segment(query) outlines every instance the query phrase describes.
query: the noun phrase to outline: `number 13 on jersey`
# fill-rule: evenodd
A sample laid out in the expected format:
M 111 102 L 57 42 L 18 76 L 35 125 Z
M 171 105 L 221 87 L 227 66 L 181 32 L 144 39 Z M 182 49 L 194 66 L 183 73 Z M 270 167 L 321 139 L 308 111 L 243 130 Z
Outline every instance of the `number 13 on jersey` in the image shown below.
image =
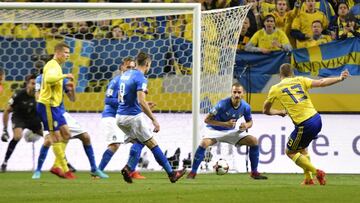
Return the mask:
M 282 89 L 283 94 L 284 93 L 287 93 L 295 103 L 298 103 L 306 99 L 307 99 L 307 97 L 304 92 L 300 84 L 296 84 L 292 86 L 289 88 L 291 89 L 287 88 Z M 300 96 L 302 96 L 298 99 L 294 96 L 298 95 Z

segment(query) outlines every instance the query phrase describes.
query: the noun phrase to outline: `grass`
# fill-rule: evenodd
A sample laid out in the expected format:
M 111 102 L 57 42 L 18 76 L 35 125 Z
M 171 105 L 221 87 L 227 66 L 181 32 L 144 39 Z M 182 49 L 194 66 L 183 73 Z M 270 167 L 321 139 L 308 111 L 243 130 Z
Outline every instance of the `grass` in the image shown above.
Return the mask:
M 360 196 L 358 192 L 360 188 L 360 175 L 327 175 L 328 183 L 326 186 L 317 185 L 313 186 L 300 186 L 303 176 L 299 174 L 267 174 L 270 180 L 251 180 L 247 174 L 227 174 L 223 176 L 219 176 L 214 174 L 201 174 L 197 176 L 195 180 L 182 179 L 175 184 L 171 184 L 164 173 L 142 173 L 148 178 L 145 180 L 137 180 L 132 184 L 128 184 L 123 181 L 120 173 L 108 173 L 111 177 L 105 180 L 92 180 L 88 173 L 82 172 L 75 173 L 79 178 L 75 180 L 68 180 L 60 179 L 47 172 L 43 172 L 41 180 L 31 180 L 31 172 L 8 172 L 6 173 L 0 173 L 0 202 L 8 203 L 23 202 L 27 203 L 38 202 L 74 202 L 78 203 L 113 202 L 129 202 L 133 203 L 140 202 L 152 202 L 156 203 L 163 202 L 169 203 L 176 202 L 265 202 L 360 202 Z

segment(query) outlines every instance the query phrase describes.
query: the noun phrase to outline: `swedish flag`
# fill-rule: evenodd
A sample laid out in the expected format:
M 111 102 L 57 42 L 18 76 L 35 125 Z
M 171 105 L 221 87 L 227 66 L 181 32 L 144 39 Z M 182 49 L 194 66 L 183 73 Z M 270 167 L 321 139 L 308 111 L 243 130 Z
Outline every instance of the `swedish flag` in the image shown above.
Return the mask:
M 351 75 L 360 75 L 360 38 L 350 38 L 346 40 L 335 41 L 317 46 L 295 50 L 293 52 L 293 58 L 292 62 L 295 67 L 301 72 L 309 72 L 314 75 L 325 77 L 333 75 L 339 75 L 342 70 L 348 69 Z

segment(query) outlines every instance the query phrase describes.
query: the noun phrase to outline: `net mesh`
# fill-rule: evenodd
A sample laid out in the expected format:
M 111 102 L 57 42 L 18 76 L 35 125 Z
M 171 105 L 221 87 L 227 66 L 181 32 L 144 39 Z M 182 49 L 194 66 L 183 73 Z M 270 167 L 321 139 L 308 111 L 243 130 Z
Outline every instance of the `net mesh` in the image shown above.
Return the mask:
M 202 43 L 201 62 L 202 66 L 201 77 L 201 101 L 202 99 L 201 112 L 206 114 L 214 104 L 221 99 L 229 95 L 232 83 L 233 83 L 233 70 L 235 59 L 236 49 L 242 26 L 244 20 L 251 5 L 246 6 L 232 9 L 226 9 L 220 12 L 211 11 L 202 13 L 202 30 L 201 35 Z

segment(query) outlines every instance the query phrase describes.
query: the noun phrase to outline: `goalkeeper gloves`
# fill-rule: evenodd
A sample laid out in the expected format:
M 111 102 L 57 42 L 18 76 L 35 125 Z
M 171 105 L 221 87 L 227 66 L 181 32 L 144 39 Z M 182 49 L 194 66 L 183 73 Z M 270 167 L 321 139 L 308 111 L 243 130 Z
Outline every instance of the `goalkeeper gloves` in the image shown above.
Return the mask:
M 3 132 L 1 138 L 1 139 L 3 142 L 7 142 L 9 138 L 9 135 L 6 127 L 5 129 L 4 127 Z

